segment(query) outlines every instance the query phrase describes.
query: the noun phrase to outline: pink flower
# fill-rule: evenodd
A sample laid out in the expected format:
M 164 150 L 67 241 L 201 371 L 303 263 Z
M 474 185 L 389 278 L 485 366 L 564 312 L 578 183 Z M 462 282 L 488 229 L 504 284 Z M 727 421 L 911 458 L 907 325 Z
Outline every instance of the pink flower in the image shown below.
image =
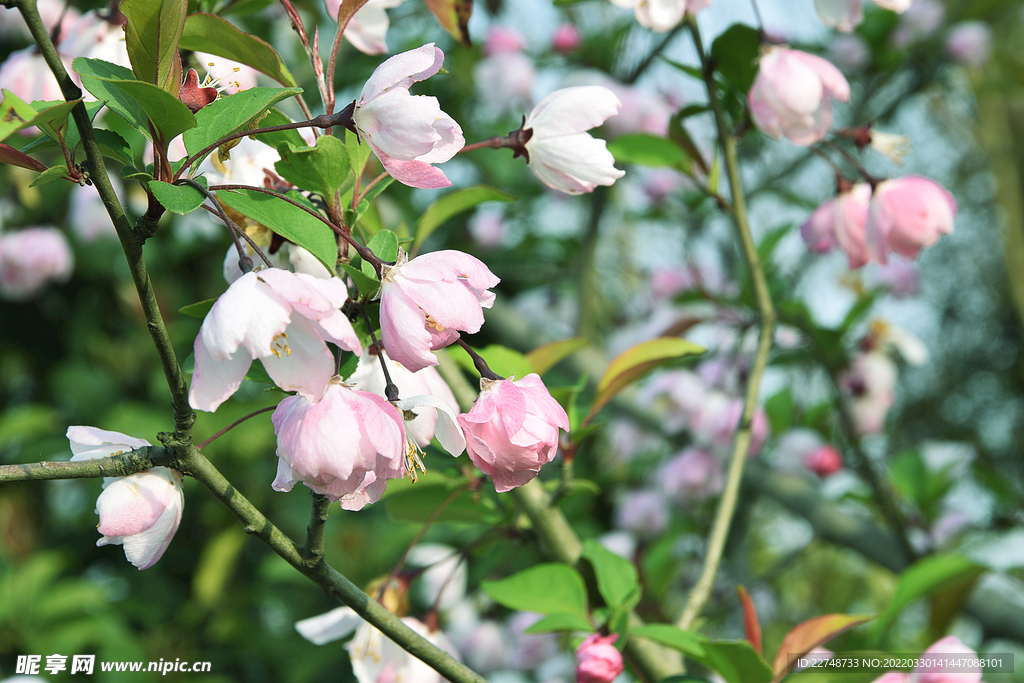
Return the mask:
M 452 118 L 442 111 L 436 98 L 409 94 L 410 85 L 438 73 L 444 60 L 443 52 L 432 43 L 391 57 L 378 67 L 364 86 L 352 114 L 354 125 L 360 137 L 368 143 L 385 168 L 396 180 L 412 187 L 427 188 L 446 187 L 452 185 L 443 172 L 432 165 L 450 160 L 465 144 L 461 128 Z
M 49 282 L 66 282 L 72 274 L 74 262 L 73 254 L 64 235 L 58 229 L 50 227 L 35 227 L 13 232 L 0 234 L 0 298 L 12 301 L 25 301 L 39 294 Z
M 495 54 L 479 61 L 474 70 L 474 77 L 478 93 L 488 109 L 493 113 L 500 114 L 510 111 L 520 111 L 532 104 L 532 89 L 536 74 L 534 62 L 530 57 L 520 51 L 500 51 Z
M 651 538 L 664 531 L 669 521 L 669 502 L 661 491 L 649 488 L 630 491 L 618 497 L 615 515 L 615 527 L 631 532 L 639 536 Z
M 721 463 L 709 451 L 691 446 L 678 453 L 658 470 L 657 480 L 660 487 L 667 495 L 680 504 L 693 500 L 700 501 L 716 495 L 722 491 L 724 483 L 724 475 Z
M 831 100 L 848 101 L 850 94 L 849 84 L 837 68 L 823 58 L 803 52 L 781 47 L 772 47 L 761 56 L 759 71 L 748 97 L 754 123 L 764 132 L 776 138 L 784 135 L 796 144 L 807 145 L 822 139 L 831 125 L 833 119 Z
M 865 229 L 869 203 L 871 199 L 871 186 L 865 183 L 859 183 L 849 190 L 838 194 L 828 200 L 818 207 L 801 227 L 801 235 L 812 251 L 819 253 L 829 250 L 832 246 L 837 245 L 846 253 L 851 268 L 859 268 L 869 262 L 871 256 L 867 246 Z
M 97 528 L 103 536 L 96 545 L 123 545 L 126 558 L 141 570 L 153 566 L 164 554 L 180 523 L 183 510 L 182 476 L 174 470 L 162 467 L 155 468 L 124 477 L 104 479 L 103 490 L 96 502 L 96 511 L 100 519 Z M 66 430 L 73 454 L 72 462 L 107 457 L 151 445 L 146 441 L 119 433 L 83 426 L 73 426 Z
M 521 33 L 514 29 L 503 25 L 497 25 L 490 28 L 484 47 L 484 51 L 487 56 L 493 56 L 500 53 L 519 52 L 524 48 L 525 40 Z
M 0 88 L 9 90 L 25 101 L 30 102 L 40 100 L 48 101 L 63 100 L 63 95 L 55 78 L 39 52 L 34 46 L 10 53 L 0 68 Z M 71 58 L 60 55 L 66 70 L 77 79 L 77 75 L 71 70 Z
M 709 6 L 713 0 L 610 0 L 613 4 L 624 8 L 633 9 L 637 20 L 641 25 L 659 33 L 664 33 L 676 27 L 682 20 L 686 11 L 695 13 Z
M 720 391 L 710 390 L 705 393 L 701 407 L 694 414 L 691 430 L 698 441 L 722 450 L 729 448 L 742 417 L 744 399 L 737 397 L 732 397 Z M 751 425 L 751 441 L 747 452 L 750 457 L 757 455 L 763 447 L 769 435 L 770 427 L 762 406 L 756 406 Z
M 563 53 L 571 52 L 578 48 L 582 41 L 582 38 L 577 28 L 571 24 L 560 24 L 556 29 L 552 38 L 552 47 L 555 51 Z
M 493 479 L 497 493 L 505 492 L 529 482 L 538 474 L 541 467 L 553 459 L 557 451 L 559 428 L 568 431 L 569 421 L 564 409 L 553 399 L 538 375 L 530 374 L 518 381 L 481 379 L 481 393 L 469 413 L 459 415 L 458 420 L 467 438 L 467 451 L 474 464 Z
M 71 58 L 82 57 L 104 60 L 127 68 L 131 68 L 126 45 L 124 27 L 124 15 L 117 11 L 113 17 L 108 17 L 95 10 L 90 10 L 65 29 L 58 47 L 58 52 Z M 85 93 L 87 99 L 95 99 L 91 94 Z
M 952 195 L 939 184 L 931 179 L 913 175 L 882 182 L 875 189 L 871 199 L 866 226 L 867 246 L 873 257 L 881 264 L 887 263 L 890 250 L 908 259 L 915 258 L 921 248 L 931 246 L 937 242 L 941 234 L 952 234 L 957 204 Z
M 872 683 L 904 683 L 910 681 L 914 683 L 980 683 L 982 676 L 981 669 L 949 671 L 950 667 L 941 666 L 942 659 L 952 658 L 977 659 L 977 653 L 965 645 L 955 636 L 948 636 L 941 639 L 928 648 L 921 656 L 922 661 L 939 662 L 940 666 L 924 667 L 918 667 L 910 674 L 895 672 L 887 672 Z
M 336 376 L 330 381 L 320 401 L 311 402 L 301 395 L 285 398 L 273 413 L 272 420 L 277 438 L 278 471 L 272 486 L 277 491 L 290 491 L 296 482 L 301 482 L 314 491 L 341 503 L 342 509 L 357 510 L 380 499 L 388 479 L 403 478 L 405 470 L 406 435 L 401 415 L 387 400 L 377 395 L 351 389 Z
M 387 31 L 389 27 L 389 19 L 384 9 L 396 7 L 404 0 L 368 0 L 351 18 L 343 35 L 355 48 L 366 54 L 386 54 L 388 50 L 385 40 Z M 328 14 L 333 21 L 337 21 L 337 16 L 341 4 L 340 0 L 326 0 L 325 5 Z
M 833 445 L 827 444 L 819 447 L 805 454 L 803 459 L 803 463 L 806 468 L 823 478 L 835 473 L 842 469 L 843 463 L 841 455 Z
M 614 167 L 614 157 L 607 149 L 604 141 L 593 138 L 586 131 L 601 124 L 616 113 L 621 105 L 612 91 L 602 86 L 577 86 L 558 90 L 546 97 L 531 111 L 522 128 L 530 136 L 525 145 L 527 162 L 539 179 L 549 187 L 570 194 L 590 192 L 598 185 L 611 185 L 625 173 Z
M 679 108 L 672 105 L 665 96 L 643 88 L 627 86 L 612 82 L 609 89 L 620 99 L 621 106 L 617 114 L 608 119 L 606 126 L 610 137 L 614 137 L 633 132 L 644 132 L 660 136 L 667 135 L 671 117 Z
M 501 245 L 509 231 L 501 211 L 493 208 L 479 208 L 468 221 L 468 229 L 471 237 L 479 245 L 488 248 L 494 248 Z
M 500 281 L 481 261 L 467 254 L 452 250 L 429 253 L 407 261 L 405 253 L 400 250 L 396 265 L 385 267 L 381 277 L 380 304 L 381 337 L 388 354 L 413 372 L 439 363 L 431 351 L 445 347 L 455 341 L 460 330 L 475 334 L 483 324 L 483 308 L 491 308 L 495 295 L 487 290 Z
M 328 340 L 343 349 L 360 354 L 362 349 L 351 325 L 340 309 L 348 298 L 347 287 L 337 278 L 319 279 L 309 275 L 272 268 L 248 273 L 231 284 L 207 315 L 194 344 L 195 367 L 189 398 L 193 408 L 211 412 L 236 391 L 254 359 L 260 359 L 267 372 L 279 387 L 288 391 L 296 391 L 311 401 L 318 400 L 334 371 L 335 358 L 326 344 Z
M 607 636 L 601 636 L 595 633 L 586 638 L 577 650 L 577 656 L 576 679 L 577 683 L 609 683 L 622 673 L 624 667 L 621 653 L 613 646 L 618 638 L 617 632 Z
M 958 24 L 952 28 L 946 42 L 946 50 L 953 59 L 969 67 L 977 69 L 985 65 L 990 55 L 992 43 L 992 28 L 987 24 L 980 21 L 967 21 Z

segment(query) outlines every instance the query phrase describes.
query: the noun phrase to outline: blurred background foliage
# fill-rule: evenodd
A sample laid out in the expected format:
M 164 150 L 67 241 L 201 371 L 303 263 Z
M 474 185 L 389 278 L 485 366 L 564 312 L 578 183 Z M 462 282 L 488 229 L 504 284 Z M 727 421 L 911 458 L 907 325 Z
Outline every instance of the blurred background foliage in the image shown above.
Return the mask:
M 866 123 L 910 137 L 914 147 L 903 168 L 867 155 L 863 163 L 878 176 L 920 172 L 945 184 L 960 203 L 955 232 L 920 256 L 918 295 L 897 299 L 880 284 L 878 268 L 850 272 L 841 254 L 811 255 L 798 237 L 798 224 L 832 191 L 833 172 L 817 155 L 749 129 L 740 140 L 744 182 L 782 323 L 799 340 L 776 351 L 762 396 L 773 435 L 751 468 L 703 630 L 718 637 L 742 637 L 742 613 L 733 587 L 746 584 L 757 604 L 769 653 L 795 623 L 826 612 L 883 614 L 910 559 L 901 550 L 964 552 L 988 570 L 915 601 L 899 614 L 882 645 L 892 652 L 919 652 L 948 631 L 983 651 L 1024 653 L 1024 595 L 1022 514 L 1024 402 L 1021 323 L 1024 307 L 1024 23 L 1018 2 L 952 0 L 941 27 L 901 48 L 892 46 L 900 17 L 870 6 L 857 35 L 867 52 L 859 67 L 844 66 L 855 93 L 836 126 Z M 219 503 L 186 478 L 183 524 L 161 562 L 141 574 L 125 562 L 119 547 L 96 548 L 94 501 L 101 482 L 88 480 L 4 484 L 0 489 L 0 676 L 11 676 L 15 654 L 91 652 L 106 661 L 175 659 L 213 662 L 209 681 L 337 681 L 350 677 L 347 653 L 339 644 L 317 647 L 298 636 L 292 624 L 337 605 L 245 532 Z M 514 203 L 481 208 L 501 213 L 497 240 L 470 231 L 481 214 L 461 213 L 432 234 L 423 251 L 453 247 L 477 255 L 502 279 L 496 307 L 473 345 L 501 344 L 527 352 L 543 340 L 583 335 L 591 346 L 545 375 L 549 388 L 597 378 L 608 359 L 628 345 L 670 330 L 690 332 L 741 382 L 756 326 L 731 225 L 712 199 L 679 175 L 655 193 L 658 170 L 620 163 L 628 175 L 614 186 L 575 198 L 548 192 L 510 151 L 483 149 L 458 157 L 443 168 L 457 187 L 486 182 L 519 198 Z M 115 238 L 83 239 L 85 219 L 62 182 L 31 188 L 31 173 L 1 168 L 0 230 L 46 224 L 59 226 L 74 244 L 74 275 L 26 302 L 0 301 L 0 463 L 68 459 L 67 426 L 92 425 L 148 439 L 172 427 L 166 386 Z M 703 103 L 702 84 L 671 64 L 697 63 L 686 31 L 656 37 L 605 0 L 563 5 L 478 1 L 470 27 L 477 47 L 458 47 L 418 1 L 390 9 L 392 54 L 434 41 L 445 51 L 447 74 L 417 85 L 417 93 L 435 95 L 472 142 L 514 129 L 532 105 L 489 94 L 483 43 L 489 27 L 505 23 L 521 31 L 537 75 L 530 94 L 534 102 L 560 85 L 610 77 L 650 94 L 636 107 L 681 110 Z M 646 589 L 639 611 L 649 620 L 672 620 L 697 575 L 716 499 L 670 503 L 658 525 L 623 521 L 629 495 L 648 488 L 666 460 L 690 442 L 687 433 L 667 435 L 658 402 L 641 407 L 631 398 L 600 414 L 607 429 L 586 441 L 574 462 L 577 486 L 561 505 L 582 538 L 626 532 Z M 356 514 L 331 509 L 326 559 L 360 586 L 392 570 L 460 471 L 459 462 L 430 450 L 427 476 L 416 486 L 392 484 L 385 500 Z M 200 321 L 177 313 L 181 306 L 219 296 L 228 236 L 206 213 L 168 217 L 146 247 L 147 264 L 180 360 L 188 358 Z M 856 439 L 842 426 L 833 379 L 843 370 L 876 317 L 914 332 L 930 351 L 927 364 L 901 368 L 896 400 L 883 434 Z M 485 486 L 428 529 L 424 539 L 466 550 L 471 593 L 483 578 L 503 576 L 542 561 L 529 530 L 510 502 Z M 302 538 L 311 504 L 302 486 L 286 496 L 270 489 L 277 464 L 269 412 L 244 423 L 203 450 L 232 483 L 293 538 Z M 263 1 L 236 3 L 230 20 L 275 44 L 308 93 L 316 93 L 302 49 L 276 5 Z M 836 48 L 808 2 L 762 2 L 766 27 L 799 48 L 826 55 Z M 811 429 L 840 449 L 848 467 L 827 480 L 787 470 L 782 436 L 795 427 Z M 443 193 L 394 185 L 376 201 L 381 225 L 407 237 L 425 208 Z M 956 64 L 943 49 L 947 28 L 965 20 L 984 21 L 993 31 L 991 58 L 982 68 Z M 247 382 L 215 415 L 199 413 L 195 434 L 201 441 L 233 421 L 279 400 L 281 394 Z M 339 103 L 350 101 L 379 62 L 345 45 L 338 72 Z M 699 18 L 708 43 L 733 23 L 755 24 L 748 2 L 719 0 Z M 698 285 L 677 293 L 665 316 L 651 293 L 652 273 L 670 269 L 699 272 Z M 713 159 L 713 121 L 697 108 L 684 122 L 707 161 Z M 550 35 L 562 21 L 579 27 L 584 41 L 566 53 L 550 49 Z M 995 576 L 998 600 L 961 612 L 966 595 Z M 333 35 L 321 4 L 299 0 L 301 14 Z M 868 648 L 870 626 L 842 636 L 834 649 Z M 933 523 L 948 513 L 962 517 L 956 533 L 937 541 Z M 723 80 L 727 104 L 741 130 L 743 93 Z M 880 503 L 882 490 L 905 528 L 894 530 Z M 145 207 L 138 187 L 125 188 L 133 216 Z M 503 610 L 478 599 L 484 618 L 505 619 Z M 887 486 L 872 490 L 865 471 L 880 470 Z M 25 45 L 6 33 L 0 57 Z M 845 539 L 833 528 L 849 519 L 859 524 Z M 1014 675 L 986 679 L 1024 681 L 1023 663 Z M 554 463 L 541 476 L 554 482 L 560 470 Z M 102 122 L 129 135 L 109 113 Z

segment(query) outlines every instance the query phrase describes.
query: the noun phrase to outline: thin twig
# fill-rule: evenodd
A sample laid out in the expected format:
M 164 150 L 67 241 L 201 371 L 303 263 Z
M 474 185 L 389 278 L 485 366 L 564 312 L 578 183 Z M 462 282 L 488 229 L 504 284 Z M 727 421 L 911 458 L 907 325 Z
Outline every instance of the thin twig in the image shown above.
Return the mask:
M 200 450 L 230 430 L 251 418 L 268 411 L 276 409 L 277 406 L 269 406 L 260 409 L 240 418 L 222 429 L 196 446 L 196 448 Z

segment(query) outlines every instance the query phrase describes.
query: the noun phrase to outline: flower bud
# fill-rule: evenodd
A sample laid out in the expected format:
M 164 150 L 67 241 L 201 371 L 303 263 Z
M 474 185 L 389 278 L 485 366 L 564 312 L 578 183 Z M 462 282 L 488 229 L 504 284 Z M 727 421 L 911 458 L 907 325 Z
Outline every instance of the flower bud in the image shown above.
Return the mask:
M 577 650 L 577 658 L 576 679 L 577 683 L 609 683 L 622 672 L 624 667 L 621 653 L 613 646 L 618 637 L 618 633 L 607 636 L 593 634 L 583 641 Z

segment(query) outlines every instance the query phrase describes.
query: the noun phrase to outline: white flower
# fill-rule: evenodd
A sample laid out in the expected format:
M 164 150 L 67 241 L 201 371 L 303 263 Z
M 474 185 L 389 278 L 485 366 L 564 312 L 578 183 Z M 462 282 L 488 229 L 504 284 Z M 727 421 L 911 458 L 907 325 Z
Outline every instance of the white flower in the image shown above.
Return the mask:
M 634 10 L 637 21 L 643 26 L 661 33 L 666 32 L 674 28 L 682 21 L 686 11 L 694 13 L 709 6 L 713 0 L 611 0 L 612 3 L 620 7 Z
M 366 54 L 386 54 L 388 50 L 385 40 L 387 31 L 389 27 L 389 20 L 385 9 L 396 7 L 404 0 L 368 0 L 351 18 L 343 35 L 355 48 Z M 325 4 L 328 14 L 332 20 L 336 21 L 341 2 L 337 0 L 326 0 Z
M 616 113 L 621 105 L 614 93 L 602 86 L 577 86 L 558 90 L 544 98 L 528 116 L 523 126 L 524 134 L 533 131 L 525 143 L 526 156 L 530 167 L 540 180 L 551 188 L 570 194 L 590 192 L 598 185 L 611 185 L 625 173 L 614 167 L 614 158 L 606 147 L 605 141 L 594 138 L 585 131 L 600 125 Z

